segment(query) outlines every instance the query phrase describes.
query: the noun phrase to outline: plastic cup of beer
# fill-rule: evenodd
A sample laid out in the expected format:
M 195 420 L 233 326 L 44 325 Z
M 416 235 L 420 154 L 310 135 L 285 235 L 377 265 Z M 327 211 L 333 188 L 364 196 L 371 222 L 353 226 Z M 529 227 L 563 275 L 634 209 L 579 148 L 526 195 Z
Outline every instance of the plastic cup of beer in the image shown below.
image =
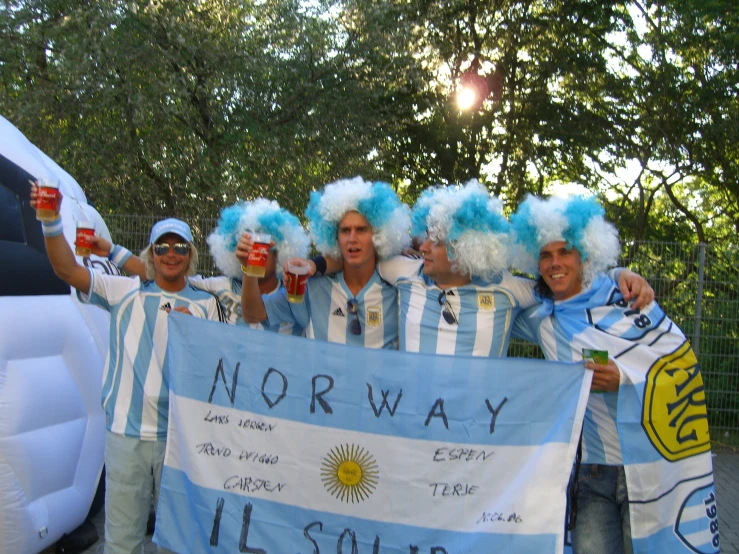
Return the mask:
M 38 183 L 38 189 L 36 203 L 36 220 L 49 222 L 56 220 L 59 209 L 59 188 L 58 183 L 45 179 Z
M 78 221 L 76 225 L 75 254 L 83 257 L 87 257 L 91 256 L 92 240 L 95 234 L 94 225 L 92 222 L 84 221 Z
M 271 235 L 262 233 L 252 233 L 251 238 L 253 242 L 253 247 L 248 257 L 244 273 L 248 276 L 261 278 L 265 276 L 267 262 L 270 246 Z
M 308 275 L 308 267 L 292 263 L 288 263 L 285 286 L 287 293 L 287 298 L 289 302 L 296 303 L 301 303 L 304 301 L 304 297 Z

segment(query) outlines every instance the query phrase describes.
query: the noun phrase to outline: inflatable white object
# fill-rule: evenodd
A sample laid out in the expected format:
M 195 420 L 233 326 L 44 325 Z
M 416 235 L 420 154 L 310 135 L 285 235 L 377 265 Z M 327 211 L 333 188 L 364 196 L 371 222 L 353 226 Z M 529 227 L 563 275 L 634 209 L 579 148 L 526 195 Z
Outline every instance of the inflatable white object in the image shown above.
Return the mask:
M 65 238 L 73 244 L 76 220 L 94 221 L 97 233 L 109 239 L 110 235 L 102 218 L 87 202 L 83 191 L 74 179 L 31 143 L 7 120 L 0 117 L 0 306 L 0 553 L 15 554 L 38 553 L 78 527 L 88 515 L 102 470 L 105 421 L 100 402 L 102 372 L 108 346 L 108 313 L 97 308 L 81 304 L 69 287 L 54 275 L 45 253 L 41 229 L 29 204 L 30 180 L 47 179 L 58 182 L 64 197 L 62 208 Z M 102 272 L 120 273 L 108 260 L 94 257 L 84 261 Z

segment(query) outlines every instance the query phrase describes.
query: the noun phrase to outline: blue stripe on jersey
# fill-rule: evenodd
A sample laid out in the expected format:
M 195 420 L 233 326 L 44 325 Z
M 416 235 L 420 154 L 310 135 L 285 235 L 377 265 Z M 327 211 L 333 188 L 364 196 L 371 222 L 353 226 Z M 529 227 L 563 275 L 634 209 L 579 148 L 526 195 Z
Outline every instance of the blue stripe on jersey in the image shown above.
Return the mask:
M 621 445 L 617 435 L 616 427 L 618 404 L 618 393 L 591 393 L 591 399 L 587 406 L 583 426 L 583 442 L 584 440 L 582 463 L 610 465 L 622 465 Z M 608 425 L 604 426 L 599 421 L 612 422 L 612 427 Z
M 401 322 L 400 349 L 406 351 L 459 355 L 494 357 L 506 356 L 514 319 L 523 308 L 532 305 L 534 301 L 532 290 L 533 283 L 529 280 L 515 278 L 506 272 L 489 282 L 476 278 L 469 284 L 448 289 L 444 297 L 440 297 L 442 291 L 431 279 L 424 275 L 421 266 L 415 275 L 397 278 Z M 451 309 L 458 323 L 448 323 L 443 316 L 444 308 Z
M 306 326 L 306 335 L 310 338 L 344 344 L 349 344 L 370 348 L 397 349 L 398 323 L 397 294 L 395 288 L 382 280 L 376 271 L 357 296 L 358 304 L 358 318 L 362 328 L 362 334 L 354 335 L 349 332 L 349 325 L 355 316 L 350 314 L 347 309 L 347 301 L 354 296 L 346 285 L 342 272 L 335 275 L 314 277 L 308 280 L 305 301 L 300 304 L 289 303 L 284 289 L 269 297 L 263 296 L 270 326 L 282 321 L 293 321 Z
M 604 452 L 605 447 L 598 432 L 599 428 L 595 420 L 594 410 L 589 406 L 587 406 L 583 422 L 582 435 L 583 447 L 582 456 L 582 463 L 600 464 L 604 464 L 605 456 Z
M 138 278 L 105 275 L 91 271 L 91 284 L 89 295 L 77 292 L 79 299 L 106 309 L 111 313 L 109 336 L 109 352 L 102 390 L 102 404 L 106 414 L 106 428 L 112 432 L 144 440 L 165 440 L 167 431 L 168 401 L 167 329 L 168 313 L 163 307 L 174 309 L 181 306 L 187 307 L 194 316 L 221 321 L 223 315 L 216 297 L 211 293 L 189 286 L 175 293 L 164 292 L 152 281 L 141 283 Z
M 284 322 L 271 325 L 265 325 L 261 323 L 247 324 L 242 316 L 241 301 L 242 283 L 240 279 L 223 276 L 204 278 L 198 275 L 189 279 L 190 284 L 197 288 L 208 291 L 216 295 L 223 310 L 226 322 L 239 326 L 246 326 L 254 329 L 296 336 L 304 336 L 304 329 L 296 324 Z M 271 294 L 275 293 L 282 288 L 282 284 L 278 279 L 278 286 Z
M 133 394 L 130 401 L 125 431 L 125 436 L 135 436 L 142 426 L 142 416 L 144 400 L 144 386 L 149 369 L 153 352 L 151 336 L 156 328 L 161 297 L 157 295 L 143 294 L 143 298 L 145 323 L 142 327 L 133 329 L 137 336 L 130 337 L 126 336 L 125 340 L 135 339 L 138 346 L 133 363 L 133 389 L 142 391 L 142 394 Z M 143 283 L 142 292 L 151 290 L 151 281 Z
M 109 332 L 109 352 L 105 378 L 102 389 L 102 405 L 106 415 L 106 427 L 109 431 L 113 422 L 117 402 L 120 390 L 123 363 L 125 355 L 125 349 L 123 338 L 127 336 L 131 320 L 131 309 L 127 308 L 133 303 L 138 290 L 131 290 L 126 294 L 117 311 L 111 310 L 111 318 Z M 110 306 L 106 298 L 92 291 L 89 302 L 99 306 Z

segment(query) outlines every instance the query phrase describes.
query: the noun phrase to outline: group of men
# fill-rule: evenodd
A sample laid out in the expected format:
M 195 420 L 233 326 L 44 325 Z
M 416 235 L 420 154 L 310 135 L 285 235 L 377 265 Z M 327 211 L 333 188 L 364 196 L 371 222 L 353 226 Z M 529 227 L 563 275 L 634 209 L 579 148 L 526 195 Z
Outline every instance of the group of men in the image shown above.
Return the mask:
M 547 359 L 582 363 L 582 347 L 598 348 L 603 330 L 586 316 L 589 309 L 605 305 L 612 311 L 609 321 L 660 312 L 650 287 L 640 276 L 615 266 L 620 252 L 616 229 L 604 219 L 603 209 L 594 198 L 527 198 L 508 220 L 499 201 L 475 180 L 461 186 L 427 188 L 411 210 L 402 203 L 389 185 L 356 178 L 332 183 L 312 195 L 306 212 L 309 234 L 296 217 L 266 198 L 224 208 L 215 231 L 207 239 L 221 277 L 204 278 L 194 275 L 197 254 L 189 226 L 177 218 L 155 223 L 148 245 L 139 259 L 122 247 L 96 238 L 93 253 L 107 256 L 135 277 L 104 276 L 80 266 L 61 233 L 61 220 L 42 224 L 49 258 L 57 274 L 78 291 L 79 298 L 111 312 L 110 353 L 103 384 L 103 406 L 106 412 L 106 553 L 141 551 L 152 491 L 157 497 L 166 437 L 168 401 L 167 315 L 172 309 L 211 319 L 357 346 L 452 355 L 505 357 L 512 335 L 539 343 Z M 614 418 L 622 372 L 614 358 L 605 363 L 584 362 L 593 373 L 592 393 L 583 426 L 583 451 L 573 548 L 575 552 L 631 552 L 628 492 L 623 476 L 620 440 Z M 288 262 L 308 266 L 310 277 L 303 303 L 291 303 L 277 275 Z M 273 238 L 265 277 L 257 278 L 241 273 L 254 246 L 251 233 L 268 233 Z M 509 274 L 511 266 L 537 276 L 536 281 Z M 414 238 L 420 256 L 404 255 Z M 320 256 L 306 258 L 311 239 Z M 592 332 L 584 342 L 581 338 L 586 327 Z M 682 335 L 675 325 L 667 332 Z M 642 340 L 625 332 L 626 340 Z

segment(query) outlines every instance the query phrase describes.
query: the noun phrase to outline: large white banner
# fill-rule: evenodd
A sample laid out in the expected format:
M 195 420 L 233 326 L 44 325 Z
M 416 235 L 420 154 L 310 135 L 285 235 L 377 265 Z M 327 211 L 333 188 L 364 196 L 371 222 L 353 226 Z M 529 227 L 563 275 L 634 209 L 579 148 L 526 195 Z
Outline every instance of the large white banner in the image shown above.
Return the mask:
M 476 552 L 563 552 L 566 490 L 577 446 L 591 376 L 581 366 L 522 359 L 490 359 L 412 354 L 339 345 L 214 323 L 173 313 L 169 324 L 170 390 L 169 435 L 159 503 L 155 541 L 177 552 L 240 552 L 280 554 L 331 552 L 457 554 Z

